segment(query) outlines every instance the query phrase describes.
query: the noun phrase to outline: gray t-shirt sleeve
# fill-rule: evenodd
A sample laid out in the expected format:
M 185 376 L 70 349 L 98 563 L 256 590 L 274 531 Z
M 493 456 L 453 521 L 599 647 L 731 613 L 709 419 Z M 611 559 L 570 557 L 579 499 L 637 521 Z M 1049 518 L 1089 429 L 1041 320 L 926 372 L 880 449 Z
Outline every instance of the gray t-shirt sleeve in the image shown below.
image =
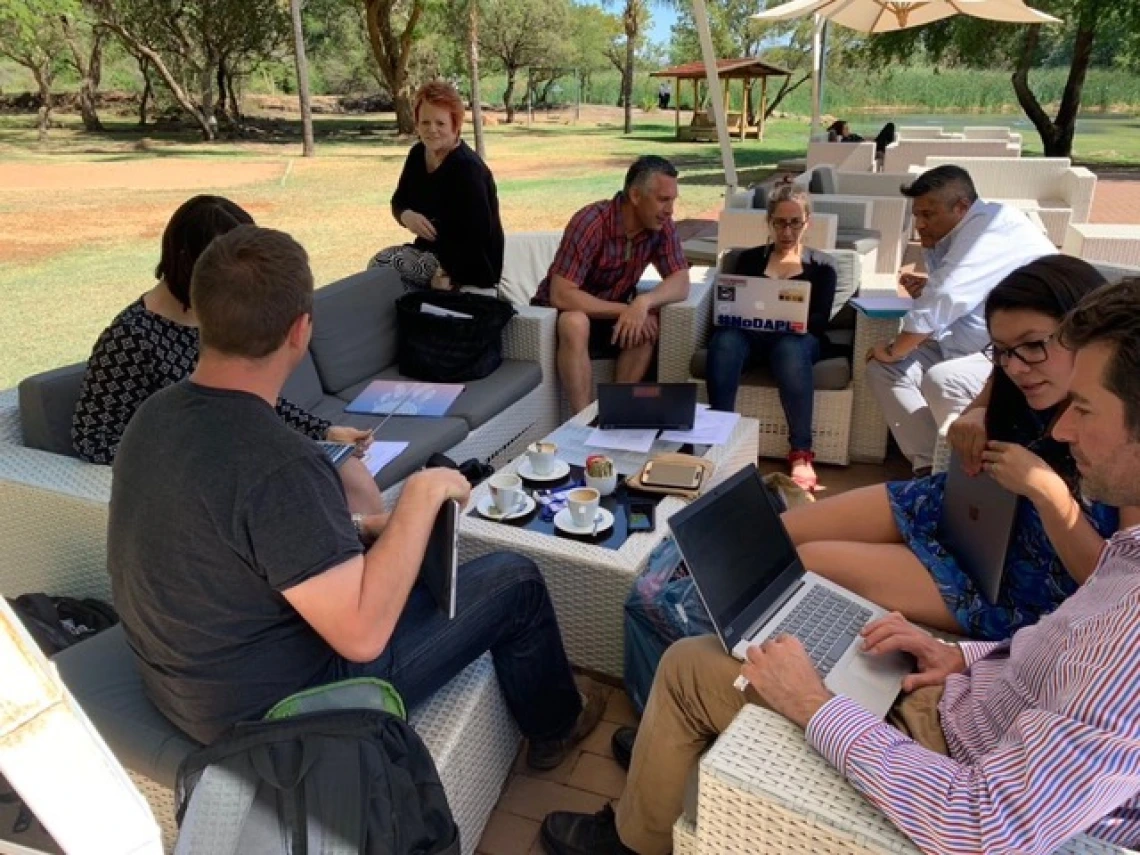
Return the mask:
M 282 592 L 362 553 L 363 549 L 352 522 L 343 488 L 335 469 L 318 451 L 314 456 L 290 460 L 270 473 L 251 493 L 245 507 L 245 525 L 255 566 L 273 589 Z

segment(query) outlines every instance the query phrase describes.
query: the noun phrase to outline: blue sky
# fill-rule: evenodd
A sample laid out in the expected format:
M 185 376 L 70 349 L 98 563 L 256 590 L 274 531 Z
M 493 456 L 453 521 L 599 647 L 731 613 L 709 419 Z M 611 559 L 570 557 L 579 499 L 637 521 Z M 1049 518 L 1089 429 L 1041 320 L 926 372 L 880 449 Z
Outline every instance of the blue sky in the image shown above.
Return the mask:
M 675 10 L 656 4 L 651 4 L 652 27 L 649 36 L 652 41 L 658 43 L 668 43 L 671 39 L 671 28 L 677 17 Z M 608 10 L 612 12 L 620 11 L 621 2 L 616 2 L 609 5 Z M 605 6 L 600 0 L 584 0 L 585 3 L 598 6 Z

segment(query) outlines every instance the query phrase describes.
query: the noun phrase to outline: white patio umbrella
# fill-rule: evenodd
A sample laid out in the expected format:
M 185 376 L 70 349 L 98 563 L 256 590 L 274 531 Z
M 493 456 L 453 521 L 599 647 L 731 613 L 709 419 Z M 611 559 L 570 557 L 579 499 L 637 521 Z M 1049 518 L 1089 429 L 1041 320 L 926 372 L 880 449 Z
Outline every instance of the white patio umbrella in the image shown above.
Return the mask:
M 868 33 L 885 33 L 923 25 L 959 14 L 1002 22 L 1031 24 L 1060 23 L 1060 19 L 1026 6 L 1022 0 L 791 0 L 786 3 L 752 16 L 753 20 L 772 22 L 793 20 L 809 14 L 814 15 L 812 82 L 813 110 L 811 134 L 815 135 L 819 129 L 821 106 L 822 34 L 824 22 L 831 21 L 846 27 Z

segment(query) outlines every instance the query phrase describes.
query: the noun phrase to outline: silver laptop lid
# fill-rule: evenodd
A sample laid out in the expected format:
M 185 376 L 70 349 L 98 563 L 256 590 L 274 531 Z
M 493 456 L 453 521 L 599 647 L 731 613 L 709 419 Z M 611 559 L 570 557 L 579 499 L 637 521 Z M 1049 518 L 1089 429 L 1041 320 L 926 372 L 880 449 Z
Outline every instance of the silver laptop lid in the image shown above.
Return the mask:
M 668 522 L 721 640 L 729 651 L 804 575 L 804 568 L 755 466 L 749 465 L 671 517 Z
M 715 286 L 714 321 L 716 325 L 763 331 L 806 333 L 810 299 L 811 283 L 805 280 L 783 280 L 764 277 L 751 277 L 732 274 L 719 274 Z

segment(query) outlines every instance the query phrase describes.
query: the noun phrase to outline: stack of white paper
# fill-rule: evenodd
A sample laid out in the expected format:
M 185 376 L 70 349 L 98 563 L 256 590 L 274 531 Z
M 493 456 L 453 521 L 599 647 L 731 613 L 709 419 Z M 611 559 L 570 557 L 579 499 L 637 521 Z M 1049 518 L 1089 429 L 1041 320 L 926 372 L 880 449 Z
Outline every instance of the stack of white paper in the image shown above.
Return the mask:
M 702 405 L 697 408 L 693 429 L 688 431 L 676 430 L 663 431 L 661 435 L 662 440 L 684 444 L 705 445 L 723 445 L 727 443 L 740 418 L 740 413 L 716 411 Z

